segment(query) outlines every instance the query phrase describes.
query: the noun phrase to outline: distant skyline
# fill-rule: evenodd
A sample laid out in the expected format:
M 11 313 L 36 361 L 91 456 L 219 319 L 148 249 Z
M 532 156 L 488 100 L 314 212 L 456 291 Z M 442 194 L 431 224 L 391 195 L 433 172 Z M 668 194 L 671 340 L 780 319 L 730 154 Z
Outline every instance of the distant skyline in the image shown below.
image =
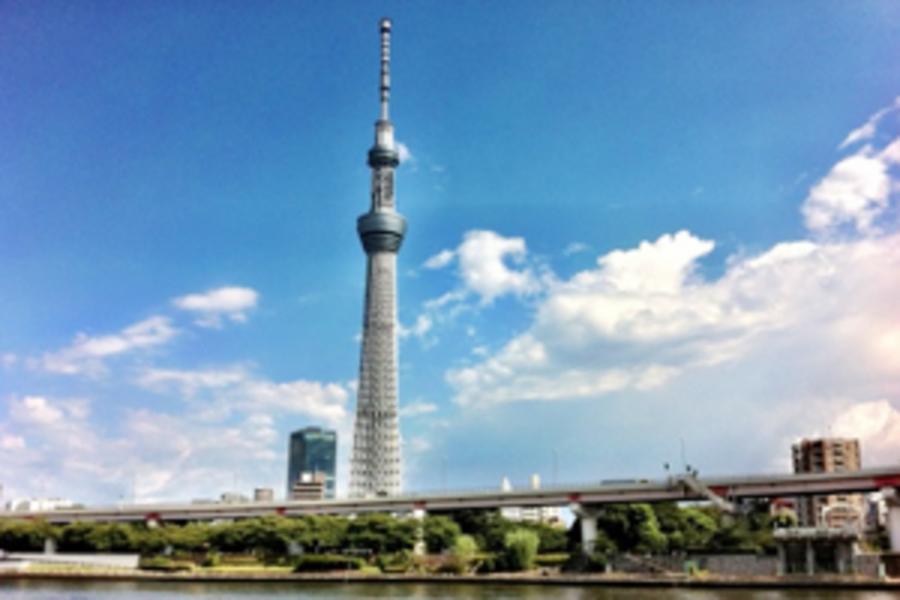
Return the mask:
M 218 3 L 195 2 L 4 3 L 0 10 L 0 418 L 0 479 L 5 496 L 62 496 L 85 502 L 188 499 L 263 486 L 283 490 L 289 432 L 311 425 L 338 430 L 338 492 L 346 492 L 366 261 L 355 232 L 355 218 L 368 208 L 369 175 L 365 160 L 378 107 L 378 18 L 393 18 L 392 117 L 404 156 L 397 174 L 397 203 L 410 225 L 398 263 L 401 425 L 407 489 L 498 487 L 503 476 L 522 486 L 534 472 L 563 481 L 662 476 L 662 463 L 681 464 L 681 449 L 702 474 L 790 470 L 790 442 L 819 434 L 860 437 L 863 466 L 900 462 L 900 146 L 900 4 L 889 2 L 632 3 L 628 2 L 404 3 Z

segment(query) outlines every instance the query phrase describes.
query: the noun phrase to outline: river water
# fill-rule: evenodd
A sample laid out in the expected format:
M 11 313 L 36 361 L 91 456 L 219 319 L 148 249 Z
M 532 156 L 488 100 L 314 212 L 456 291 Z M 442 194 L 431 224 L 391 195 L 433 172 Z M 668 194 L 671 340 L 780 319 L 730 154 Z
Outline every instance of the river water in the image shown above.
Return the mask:
M 794 600 L 885 600 L 898 598 L 897 592 L 802 590 L 710 590 L 597 587 L 470 584 L 402 584 L 208 583 L 113 582 L 93 583 L 22 580 L 18 581 L 0 581 L 0 600 L 171 600 L 213 598 L 217 600 L 261 600 L 273 597 L 300 600 L 397 599 L 434 600 L 513 600 L 550 598 L 564 600 Z

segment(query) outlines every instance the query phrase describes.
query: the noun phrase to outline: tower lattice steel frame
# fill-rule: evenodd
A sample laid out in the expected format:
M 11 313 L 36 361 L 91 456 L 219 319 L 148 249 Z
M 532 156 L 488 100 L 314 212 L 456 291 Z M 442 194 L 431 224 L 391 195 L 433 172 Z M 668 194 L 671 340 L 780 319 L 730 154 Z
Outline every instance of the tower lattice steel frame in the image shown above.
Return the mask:
M 381 47 L 380 92 L 380 115 L 375 124 L 375 143 L 368 153 L 368 164 L 372 170 L 370 211 L 357 218 L 357 230 L 367 257 L 367 270 L 362 342 L 350 482 L 350 495 L 356 497 L 399 494 L 402 486 L 402 465 L 398 413 L 396 258 L 406 231 L 406 221 L 395 209 L 394 184 L 395 170 L 399 163 L 399 155 L 394 141 L 393 126 L 389 119 L 390 77 L 390 46 L 391 20 L 383 19 L 380 23 Z

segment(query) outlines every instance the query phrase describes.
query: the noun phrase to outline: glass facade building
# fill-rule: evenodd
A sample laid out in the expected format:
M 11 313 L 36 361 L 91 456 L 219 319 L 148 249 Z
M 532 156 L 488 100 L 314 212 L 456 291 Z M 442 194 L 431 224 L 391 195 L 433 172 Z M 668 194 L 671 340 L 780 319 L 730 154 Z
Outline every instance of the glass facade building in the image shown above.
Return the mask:
M 324 494 L 326 498 L 335 498 L 335 490 L 336 458 L 337 434 L 332 430 L 327 430 L 317 427 L 308 427 L 291 433 L 288 452 L 289 457 L 288 464 L 287 493 L 290 498 L 292 486 L 301 478 L 307 480 L 317 473 L 324 475 L 325 483 Z

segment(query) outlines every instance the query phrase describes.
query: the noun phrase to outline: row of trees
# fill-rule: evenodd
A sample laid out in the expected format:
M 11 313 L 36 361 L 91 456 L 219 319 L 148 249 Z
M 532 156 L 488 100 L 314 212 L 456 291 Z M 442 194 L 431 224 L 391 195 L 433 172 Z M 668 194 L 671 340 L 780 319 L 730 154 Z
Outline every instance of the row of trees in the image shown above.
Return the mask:
M 737 515 L 725 514 L 711 506 L 691 506 L 681 507 L 674 503 L 610 505 L 602 510 L 597 520 L 598 536 L 595 546 L 596 551 L 604 554 L 625 553 L 660 554 L 683 552 L 742 552 L 771 553 L 775 552 L 774 528 L 791 524 L 782 517 L 774 517 L 769 514 L 767 503 L 749 504 L 742 513 Z M 576 522 L 569 532 L 570 547 L 580 543 L 580 525 Z
M 220 523 L 163 524 L 157 527 L 135 524 L 74 523 L 58 527 L 39 521 L 0 520 L 0 548 L 10 551 L 35 551 L 43 549 L 46 538 L 55 540 L 59 550 L 73 552 L 137 552 L 148 556 L 168 550 L 185 553 L 218 552 L 278 556 L 300 548 L 307 553 L 331 553 L 352 550 L 373 555 L 411 551 L 419 538 L 419 523 L 413 519 L 397 518 L 381 514 L 368 514 L 351 519 L 337 516 L 267 517 Z M 712 507 L 680 507 L 674 504 L 631 504 L 605 507 L 598 519 L 597 551 L 607 555 L 619 552 L 666 553 L 685 551 L 774 551 L 772 530 L 774 523 L 762 504 L 739 516 L 724 515 Z M 423 539 L 430 554 L 447 553 L 454 549 L 462 535 L 471 540 L 463 543 L 479 552 L 500 554 L 509 551 L 511 537 L 541 553 L 572 552 L 580 547 L 580 524 L 576 521 L 568 531 L 547 525 L 514 523 L 503 518 L 495 511 L 461 511 L 452 513 L 428 515 L 421 524 Z M 527 531 L 528 543 L 522 542 L 520 531 Z

